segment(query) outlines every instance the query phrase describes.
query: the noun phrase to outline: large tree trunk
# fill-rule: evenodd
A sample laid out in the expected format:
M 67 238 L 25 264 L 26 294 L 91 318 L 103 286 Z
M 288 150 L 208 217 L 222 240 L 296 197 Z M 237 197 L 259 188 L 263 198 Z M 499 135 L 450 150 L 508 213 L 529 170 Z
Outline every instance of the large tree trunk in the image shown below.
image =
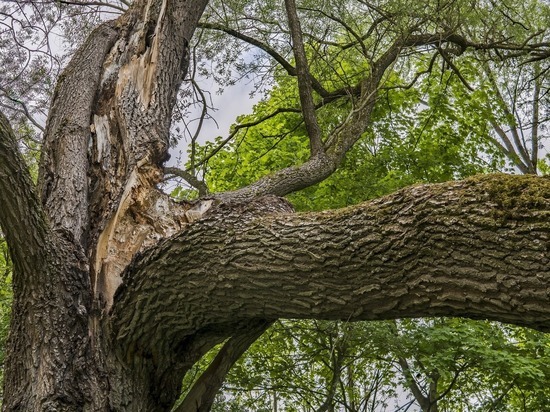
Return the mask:
M 58 80 L 46 128 L 39 176 L 40 208 L 29 182 L 7 182 L 27 189 L 26 193 L 15 195 L 16 204 L 1 205 L 15 211 L 22 203 L 31 203 L 34 207 L 24 216 L 5 216 L 2 222 L 14 260 L 14 305 L 5 388 L 4 410 L 165 410 L 166 402 L 144 398 L 152 397 L 150 388 L 143 390 L 143 398 L 132 393 L 116 380 L 124 362 L 115 357 L 108 331 L 107 312 L 112 304 L 114 293 L 120 282 L 120 273 L 136 253 L 179 230 L 185 222 L 185 208 L 171 202 L 154 188 L 162 177 L 159 166 L 167 152 L 172 108 L 188 62 L 188 44 L 207 1 L 184 2 L 139 0 L 117 21 L 106 23 L 94 30 Z M 7 163 L 3 168 L 10 179 L 22 175 Z M 14 162 L 21 162 L 13 147 L 3 153 Z M 13 233 L 23 225 L 28 233 Z M 176 395 L 167 390 L 170 405 Z M 37 232 L 41 235 L 36 246 L 32 244 Z M 5 126 L 4 141 L 10 140 Z
M 162 177 L 160 166 L 167 152 L 171 112 L 187 62 L 187 46 L 207 1 L 138 0 L 120 19 L 97 28 L 75 56 L 58 82 L 46 130 L 37 195 L 17 150 L 15 139 L 4 116 L 0 122 L 0 224 L 8 242 L 14 265 L 14 303 L 6 373 L 4 411 L 167 411 L 178 398 L 183 374 L 213 346 L 231 337 L 184 403 L 186 410 L 207 410 L 232 361 L 277 317 L 358 320 L 424 316 L 461 316 L 510 322 L 550 331 L 549 281 L 550 181 L 545 178 L 494 176 L 440 185 L 414 187 L 370 203 L 343 210 L 313 214 L 294 214 L 286 201 L 272 196 L 251 200 L 267 186 L 268 179 L 254 189 L 199 201 L 195 207 L 174 203 L 154 187 Z M 366 104 L 363 115 L 368 116 L 376 84 L 365 85 Z M 335 168 L 330 164 L 316 169 L 321 177 Z M 291 172 L 308 176 L 316 175 L 307 168 Z

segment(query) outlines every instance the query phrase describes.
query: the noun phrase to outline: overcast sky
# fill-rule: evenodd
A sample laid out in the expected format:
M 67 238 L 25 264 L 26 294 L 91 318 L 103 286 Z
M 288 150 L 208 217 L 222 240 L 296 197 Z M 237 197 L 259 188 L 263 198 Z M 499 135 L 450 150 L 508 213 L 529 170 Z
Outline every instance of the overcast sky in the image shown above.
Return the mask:
M 229 129 L 239 115 L 251 113 L 254 105 L 258 102 L 261 97 L 260 93 L 256 94 L 254 98 L 250 98 L 250 94 L 254 89 L 253 82 L 246 79 L 239 81 L 233 86 L 225 88 L 223 94 L 217 94 L 216 91 L 219 87 L 212 79 L 203 79 L 198 80 L 199 85 L 203 90 L 210 91 L 210 97 L 214 106 L 217 110 L 210 113 L 215 120 L 207 119 L 204 123 L 198 141 L 202 144 L 207 141 L 213 141 L 217 136 L 227 137 L 229 133 Z M 167 165 L 182 167 L 187 159 L 187 148 L 189 142 L 182 138 L 177 147 L 171 149 L 171 158 Z M 194 119 L 200 116 L 201 108 L 197 107 L 195 111 L 190 114 L 189 119 Z M 198 122 L 193 122 L 191 126 L 194 132 Z M 178 159 L 181 159 L 181 164 L 178 164 Z

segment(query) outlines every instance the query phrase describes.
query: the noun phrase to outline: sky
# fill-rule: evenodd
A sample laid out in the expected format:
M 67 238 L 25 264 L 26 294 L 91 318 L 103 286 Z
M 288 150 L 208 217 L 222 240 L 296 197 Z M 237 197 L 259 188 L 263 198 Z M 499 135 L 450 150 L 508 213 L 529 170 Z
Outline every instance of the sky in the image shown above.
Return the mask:
M 216 137 L 220 136 L 225 139 L 229 134 L 230 127 L 236 120 L 238 116 L 252 113 L 253 107 L 262 98 L 261 93 L 255 93 L 253 98 L 250 97 L 251 92 L 255 91 L 255 86 L 251 80 L 244 78 L 238 81 L 232 86 L 225 86 L 223 92 L 220 94 L 216 92 L 219 87 L 212 78 L 207 79 L 203 77 L 197 80 L 198 85 L 206 92 L 215 110 L 209 113 L 214 118 L 205 120 L 198 138 L 198 143 L 203 144 L 208 141 L 214 141 Z M 171 158 L 166 165 L 183 168 L 188 158 L 187 152 L 189 143 L 188 139 L 181 139 L 176 147 L 172 148 L 170 152 Z M 189 119 L 196 119 L 200 117 L 201 107 L 197 107 L 186 117 Z M 191 131 L 194 132 L 198 122 L 191 122 Z

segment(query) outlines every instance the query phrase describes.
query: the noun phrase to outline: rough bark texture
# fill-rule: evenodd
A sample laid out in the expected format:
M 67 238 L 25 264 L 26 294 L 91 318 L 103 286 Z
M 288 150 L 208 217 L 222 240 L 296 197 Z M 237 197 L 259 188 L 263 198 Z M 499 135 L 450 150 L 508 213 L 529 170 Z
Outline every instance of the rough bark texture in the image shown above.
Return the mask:
M 129 268 L 132 277 L 123 288 L 113 314 L 118 340 L 144 348 L 157 345 L 154 338 L 159 332 L 170 340 L 177 340 L 195 331 L 198 325 L 220 325 L 257 318 L 274 319 L 278 317 L 365 320 L 428 316 L 461 316 L 522 324 L 546 331 L 550 330 L 549 295 L 550 263 L 549 258 L 550 236 L 548 224 L 550 201 L 550 180 L 545 178 L 493 175 L 460 182 L 413 187 L 373 202 L 341 210 L 309 214 L 287 214 L 244 220 L 242 210 L 234 206 L 221 206 L 214 212 L 144 255 Z M 136 307 L 132 313 L 117 308 Z
M 147 376 L 162 376 L 165 381 L 172 382 L 189 366 L 175 361 L 200 341 L 214 342 L 236 330 L 237 326 L 262 319 L 271 320 L 281 317 L 356 320 L 368 320 L 426 316 L 459 316 L 516 323 L 546 331 L 550 330 L 549 295 L 550 264 L 548 254 L 550 243 L 550 181 L 544 178 L 495 175 L 459 182 L 410 188 L 376 201 L 343 210 L 310 214 L 294 214 L 278 198 L 267 198 L 245 205 L 218 205 L 202 219 L 143 255 L 126 270 L 124 285 L 117 295 L 111 316 L 113 337 L 124 353 L 138 363 L 124 371 L 126 386 L 140 385 Z M 165 366 L 179 364 L 181 370 Z
M 89 223 L 88 208 L 88 147 L 91 135 L 90 121 L 105 56 L 116 40 L 118 33 L 111 22 L 97 28 L 78 51 L 58 81 L 44 138 L 45 149 L 42 153 L 40 176 L 40 187 L 43 204 L 53 227 L 69 232 L 82 247 L 86 247 Z
M 289 204 L 276 196 L 311 185 L 332 173 L 367 126 L 386 69 L 406 44 L 399 40 L 381 56 L 364 82 L 349 118 L 324 141 L 324 149 L 303 165 L 281 171 L 242 190 L 187 204 L 176 204 L 154 188 L 162 176 L 162 162 L 166 156 L 171 112 L 186 65 L 188 44 L 207 1 L 137 0 L 119 19 L 96 28 L 64 72 L 54 95 L 43 148 L 38 190 L 33 186 L 6 118 L 0 116 L 0 223 L 14 262 L 14 305 L 5 382 L 4 411 L 168 411 L 179 397 L 182 377 L 209 349 L 226 340 L 226 345 L 180 409 L 207 410 L 225 372 L 265 325 L 280 317 L 357 320 L 426 316 L 459 316 L 498 320 L 550 331 L 550 180 L 543 178 L 496 175 L 459 182 L 410 188 L 373 202 L 342 210 L 311 214 L 294 214 Z M 408 38 L 409 45 L 421 40 Z
M 7 363 L 5 373 L 5 393 L 3 409 L 17 411 L 35 410 L 70 411 L 81 409 L 84 404 L 84 399 L 91 396 L 96 370 L 90 358 L 87 314 L 91 304 L 88 275 L 79 244 L 65 241 L 66 231 L 53 231 L 49 226 L 41 209 L 28 172 L 22 167 L 23 161 L 19 155 L 13 134 L 2 114 L 0 121 L 0 191 L 3 195 L 0 204 L 0 224 L 7 237 L 14 266 L 13 286 L 14 294 Z

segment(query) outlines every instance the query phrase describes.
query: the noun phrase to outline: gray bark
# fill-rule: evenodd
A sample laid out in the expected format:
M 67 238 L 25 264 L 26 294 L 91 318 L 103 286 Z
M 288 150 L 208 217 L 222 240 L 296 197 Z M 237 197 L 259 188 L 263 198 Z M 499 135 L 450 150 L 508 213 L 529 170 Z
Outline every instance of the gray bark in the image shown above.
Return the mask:
M 124 367 L 106 333 L 109 326 L 104 314 L 111 303 L 121 270 L 137 252 L 180 228 L 186 208 L 173 204 L 153 187 L 162 178 L 158 165 L 166 152 L 171 109 L 187 64 L 187 46 L 206 2 L 143 1 L 135 1 L 133 6 L 115 22 L 104 24 L 93 32 L 60 77 L 52 102 L 44 141 L 39 179 L 41 203 L 37 198 L 28 174 L 18 153 L 13 135 L 3 118 L 0 150 L 2 185 L 0 224 L 7 237 L 14 264 L 14 301 L 5 384 L 4 410 L 144 410 L 163 410 L 178 396 L 169 391 L 170 400 L 151 400 L 150 389 L 144 392 L 150 397 L 141 404 L 131 401 L 132 392 L 122 385 L 113 387 L 115 371 Z
M 550 266 L 548 257 L 549 233 L 550 181 L 544 178 L 496 175 L 459 182 L 410 188 L 373 202 L 338 211 L 309 214 L 293 214 L 277 198 L 267 198 L 248 205 L 221 205 L 185 230 L 142 256 L 128 268 L 111 315 L 115 340 L 126 352 L 146 354 L 158 364 L 173 364 L 188 340 L 200 333 L 204 339 L 230 335 L 236 325 L 261 319 L 296 318 L 371 320 L 429 316 L 458 316 L 515 323 L 545 331 L 550 330 L 549 293 Z M 155 376 L 156 366 L 151 362 L 139 366 Z M 133 377 L 137 371 L 127 371 Z M 270 214 L 277 208 L 281 213 Z
M 36 410 L 75 411 L 84 404 L 84 399 L 90 397 L 96 382 L 96 369 L 90 358 L 87 317 L 91 304 L 88 275 L 79 244 L 65 240 L 72 235 L 64 231 L 52 230 L 40 205 L 28 172 L 23 166 L 23 161 L 17 150 L 15 137 L 4 116 L 0 116 L 0 226 L 6 235 L 14 267 L 13 274 L 14 299 L 5 373 L 5 391 L 3 410 Z

